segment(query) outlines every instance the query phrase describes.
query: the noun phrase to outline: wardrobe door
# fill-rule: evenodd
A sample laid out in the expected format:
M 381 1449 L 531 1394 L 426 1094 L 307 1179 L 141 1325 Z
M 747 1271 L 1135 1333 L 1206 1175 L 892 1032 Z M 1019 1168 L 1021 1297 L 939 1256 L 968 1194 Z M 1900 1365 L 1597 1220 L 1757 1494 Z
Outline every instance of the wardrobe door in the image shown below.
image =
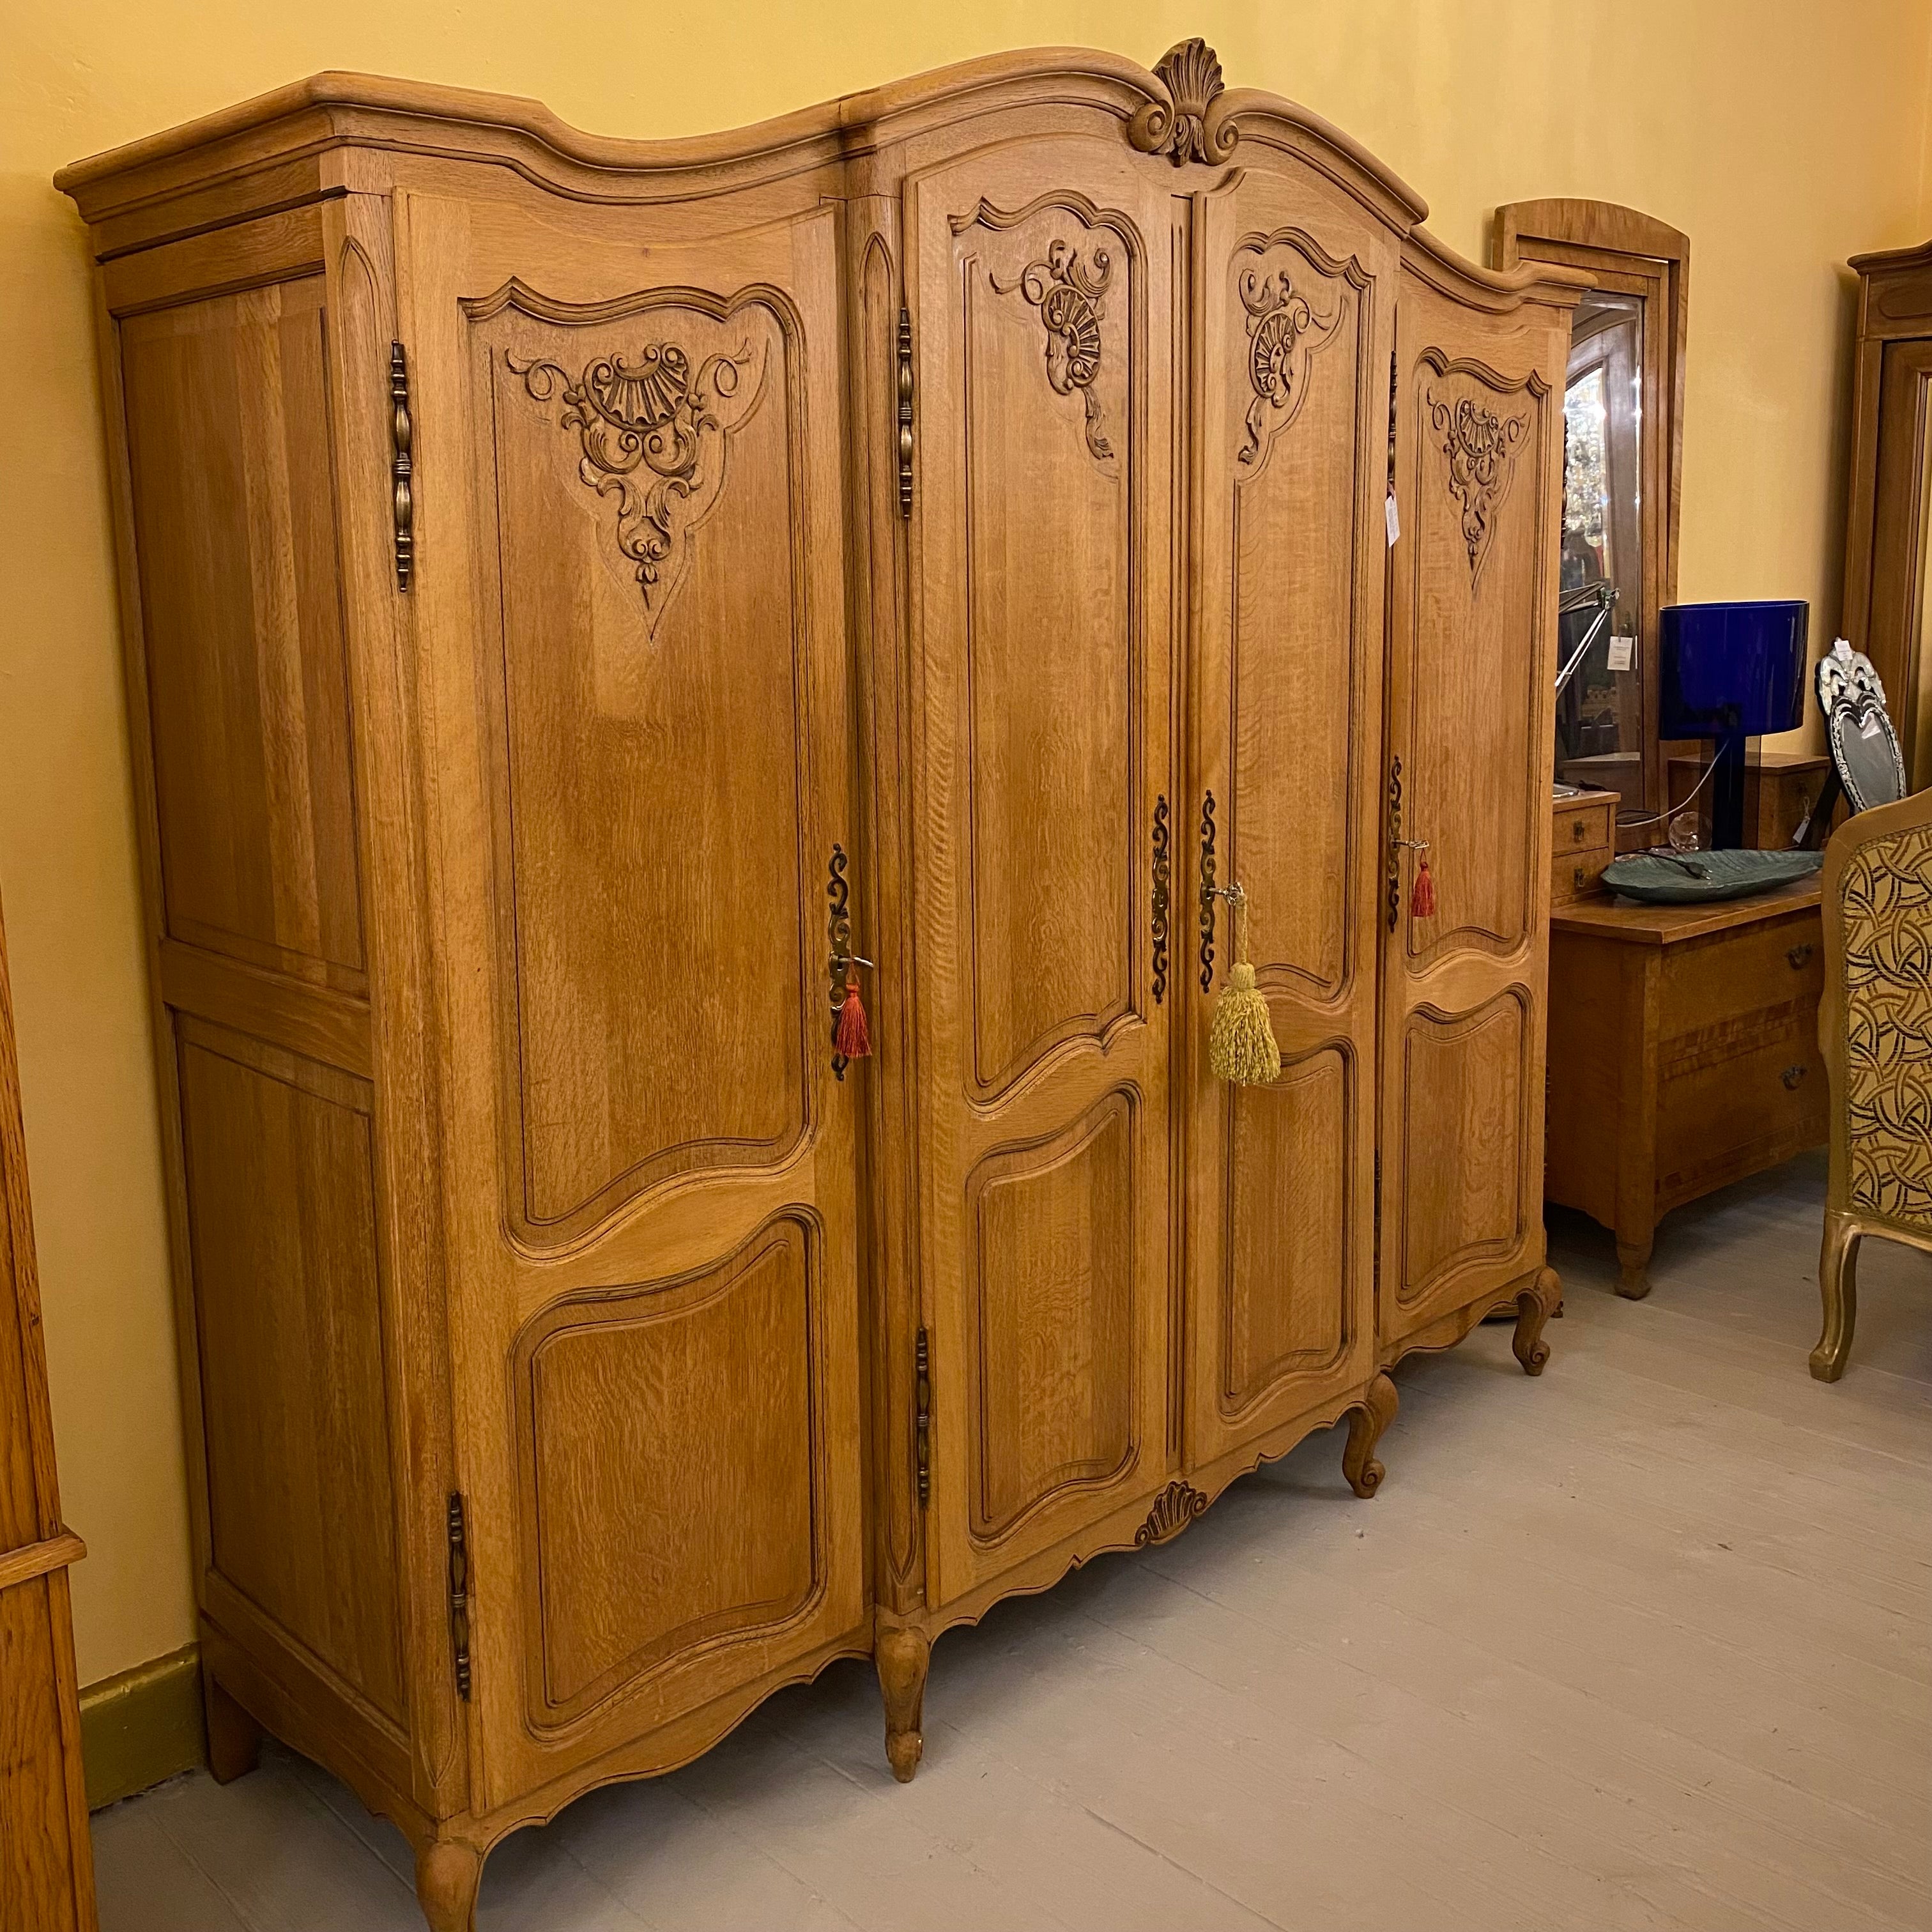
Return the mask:
M 1175 991 L 1187 1016 L 1189 1461 L 1197 1467 L 1334 1401 L 1372 1373 L 1380 731 L 1387 452 L 1396 242 L 1357 202 L 1298 163 L 1265 151 L 1201 202 L 1198 626 L 1193 658 L 1193 775 L 1183 835 L 1186 908 Z M 1213 1002 L 1236 955 L 1232 909 L 1201 893 L 1209 878 L 1246 892 L 1246 939 L 1282 1058 L 1274 1084 L 1240 1088 L 1210 1074 L 1205 1053 Z
M 397 214 L 407 273 L 418 508 L 414 588 L 433 809 L 429 870 L 446 1006 L 441 1038 L 458 1464 L 467 1508 L 478 1811 L 603 1750 L 624 1746 L 629 1769 L 681 1760 L 735 1721 L 752 1694 L 842 1642 L 865 1647 L 853 1111 L 861 1073 L 833 1066 L 827 969 L 832 854 L 851 840 L 842 538 L 836 216 L 814 205 L 791 214 L 718 200 L 676 215 L 401 196 Z M 656 1744 L 636 1741 L 711 1705 Z
M 1396 480 L 1402 534 L 1394 551 L 1388 694 L 1383 1143 L 1378 1322 L 1384 1350 L 1539 1266 L 1544 1254 L 1540 1195 L 1556 553 L 1563 434 L 1562 372 L 1568 332 L 1561 314 L 1536 304 L 1491 312 L 1430 276 L 1405 272 L 1398 326 Z M 1414 880 L 1425 857 L 1434 886 L 1433 913 L 1418 910 Z
M 1168 1027 L 1181 967 L 1156 867 L 1178 813 L 1172 780 L 1173 547 L 1180 518 L 1173 449 L 1179 233 L 1170 182 L 1119 140 L 1034 137 L 993 146 L 910 178 L 905 204 L 919 417 L 914 518 L 916 920 L 923 1279 L 932 1384 L 928 1600 L 939 1605 L 1058 1544 L 1124 1541 L 1168 1474 L 1173 1442 Z

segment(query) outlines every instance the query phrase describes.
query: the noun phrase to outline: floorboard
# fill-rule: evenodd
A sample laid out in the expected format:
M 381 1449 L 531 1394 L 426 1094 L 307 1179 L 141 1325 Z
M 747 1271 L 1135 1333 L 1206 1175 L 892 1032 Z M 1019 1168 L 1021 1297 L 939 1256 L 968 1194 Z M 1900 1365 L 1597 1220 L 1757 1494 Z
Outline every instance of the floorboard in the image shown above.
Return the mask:
M 1567 1290 L 1544 1376 L 1522 1377 L 1502 1325 L 1396 1370 L 1403 1408 L 1381 1447 L 1389 1475 L 1372 1503 L 1348 1494 L 1334 1431 L 1239 1484 L 1176 1543 L 1138 1557 L 1106 1559 L 938 1644 L 927 1700 L 926 1762 L 908 1788 L 889 1778 L 870 1670 L 848 1664 L 777 1698 L 704 1759 L 652 1784 L 600 1791 L 499 1849 L 485 1871 L 481 1932 L 1924 1932 L 1932 1902 L 1932 1258 L 1868 1240 L 1859 1259 L 1859 1331 L 1842 1382 L 1811 1381 L 1822 1157 L 1810 1156 L 1672 1215 L 1660 1232 L 1647 1302 L 1619 1300 L 1610 1238 L 1579 1216 L 1554 1215 L 1551 1248 Z M 418 1932 L 406 1846 L 323 1772 L 271 1746 L 260 1772 L 224 1790 L 197 1774 L 101 1814 L 94 1820 L 106 1932 Z

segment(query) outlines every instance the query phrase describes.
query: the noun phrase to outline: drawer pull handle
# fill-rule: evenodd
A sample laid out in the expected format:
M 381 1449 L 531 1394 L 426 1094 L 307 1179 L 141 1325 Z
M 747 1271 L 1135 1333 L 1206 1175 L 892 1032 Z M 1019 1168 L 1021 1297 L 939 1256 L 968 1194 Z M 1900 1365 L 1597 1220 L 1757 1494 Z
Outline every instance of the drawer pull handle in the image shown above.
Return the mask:
M 1780 1076 L 1784 1087 L 1788 1090 L 1795 1090 L 1804 1077 L 1808 1070 L 1805 1065 L 1801 1064 L 1786 1068 Z
M 1580 819 L 1573 822 L 1573 842 L 1582 842 L 1586 836 L 1586 823 Z
M 1585 868 L 1580 866 L 1574 868 L 1574 884 L 1576 887 L 1580 888 L 1582 887 L 1585 883 Z
M 1788 950 L 1785 956 L 1790 966 L 1794 971 L 1802 970 L 1812 956 L 1814 947 L 1810 943 L 1800 943 Z

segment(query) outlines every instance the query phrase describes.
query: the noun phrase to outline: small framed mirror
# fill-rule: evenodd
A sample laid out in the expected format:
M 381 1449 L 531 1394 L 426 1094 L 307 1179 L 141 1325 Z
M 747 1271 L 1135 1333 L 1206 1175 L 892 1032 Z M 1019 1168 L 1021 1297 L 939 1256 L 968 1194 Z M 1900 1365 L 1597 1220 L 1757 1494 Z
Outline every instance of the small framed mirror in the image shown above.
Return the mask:
M 1656 842 L 1667 807 L 1668 758 L 1682 748 L 1658 740 L 1658 611 L 1675 600 L 1689 250 L 1688 237 L 1647 214 L 1605 202 L 1559 199 L 1508 203 L 1497 210 L 1494 257 L 1501 268 L 1533 260 L 1580 267 L 1596 279 L 1574 310 L 1564 400 L 1565 448 L 1554 772 L 1558 786 L 1616 793 L 1621 850 Z
M 1840 638 L 1818 664 L 1816 674 L 1818 698 L 1833 765 L 1854 813 L 1896 802 L 1906 794 L 1906 776 L 1900 746 L 1886 709 L 1883 686 L 1870 661 Z

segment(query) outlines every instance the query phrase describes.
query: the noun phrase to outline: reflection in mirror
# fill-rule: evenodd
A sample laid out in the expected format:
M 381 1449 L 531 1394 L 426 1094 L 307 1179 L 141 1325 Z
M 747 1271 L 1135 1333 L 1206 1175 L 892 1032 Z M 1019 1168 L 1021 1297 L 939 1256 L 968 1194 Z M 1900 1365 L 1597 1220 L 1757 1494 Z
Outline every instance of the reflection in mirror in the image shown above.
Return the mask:
M 1585 296 L 1575 313 L 1564 403 L 1565 452 L 1558 658 L 1567 674 L 1557 699 L 1555 768 L 1559 782 L 1618 791 L 1625 807 L 1642 810 L 1645 800 L 1643 660 L 1636 644 L 1642 604 L 1643 300 L 1636 296 L 1599 291 Z
M 1855 725 L 1834 734 L 1846 789 L 1857 809 L 1862 810 L 1894 802 L 1903 794 L 1899 772 L 1902 762 L 1888 720 L 1881 713 L 1863 730 Z

